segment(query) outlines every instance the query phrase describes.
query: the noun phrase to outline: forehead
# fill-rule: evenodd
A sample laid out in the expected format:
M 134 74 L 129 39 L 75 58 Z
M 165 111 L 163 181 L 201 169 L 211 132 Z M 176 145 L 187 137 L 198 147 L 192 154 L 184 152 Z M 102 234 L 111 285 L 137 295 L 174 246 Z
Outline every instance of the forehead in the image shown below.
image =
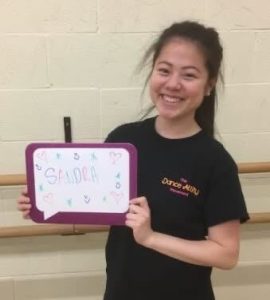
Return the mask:
M 166 61 L 171 63 L 175 62 L 185 62 L 204 66 L 205 64 L 205 57 L 203 52 L 197 44 L 196 42 L 187 39 L 179 38 L 173 38 L 168 41 L 163 47 L 160 52 L 156 60 L 156 62 Z

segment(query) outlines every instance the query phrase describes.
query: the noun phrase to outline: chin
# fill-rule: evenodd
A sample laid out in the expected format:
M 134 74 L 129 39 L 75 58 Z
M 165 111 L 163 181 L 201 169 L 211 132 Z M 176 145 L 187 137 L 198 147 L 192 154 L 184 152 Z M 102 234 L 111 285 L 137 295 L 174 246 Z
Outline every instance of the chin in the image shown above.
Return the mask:
M 178 119 L 181 119 L 181 116 L 177 114 L 177 116 L 175 113 L 163 112 L 159 112 L 158 115 L 164 119 L 172 121 L 174 121 Z

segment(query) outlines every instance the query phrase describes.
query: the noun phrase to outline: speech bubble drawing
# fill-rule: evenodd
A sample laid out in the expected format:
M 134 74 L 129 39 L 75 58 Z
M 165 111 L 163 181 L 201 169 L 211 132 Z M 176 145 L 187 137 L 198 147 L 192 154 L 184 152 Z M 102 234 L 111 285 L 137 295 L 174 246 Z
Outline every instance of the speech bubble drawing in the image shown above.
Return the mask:
M 57 216 L 63 214 L 73 214 L 74 216 L 78 213 L 103 214 L 108 216 L 110 214 L 124 214 L 128 209 L 129 201 L 131 197 L 130 158 L 130 153 L 124 148 L 110 147 L 106 148 L 106 143 L 103 147 L 79 148 L 73 147 L 47 147 L 49 148 L 38 147 L 32 151 L 32 167 L 31 172 L 33 172 L 34 190 L 32 194 L 34 199 L 34 206 L 39 211 L 33 213 L 38 215 L 38 221 L 57 221 Z M 34 167 L 37 163 L 39 168 Z

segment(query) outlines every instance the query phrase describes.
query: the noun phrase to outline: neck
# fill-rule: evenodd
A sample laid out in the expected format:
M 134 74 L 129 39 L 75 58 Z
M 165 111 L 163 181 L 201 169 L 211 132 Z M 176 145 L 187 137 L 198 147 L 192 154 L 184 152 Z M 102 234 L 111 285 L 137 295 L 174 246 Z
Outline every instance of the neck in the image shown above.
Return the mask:
M 176 139 L 189 137 L 199 132 L 201 129 L 197 123 L 194 119 L 185 120 L 176 120 L 172 119 L 170 120 L 166 119 L 159 115 L 156 120 L 155 126 L 157 133 L 166 138 L 172 139 Z

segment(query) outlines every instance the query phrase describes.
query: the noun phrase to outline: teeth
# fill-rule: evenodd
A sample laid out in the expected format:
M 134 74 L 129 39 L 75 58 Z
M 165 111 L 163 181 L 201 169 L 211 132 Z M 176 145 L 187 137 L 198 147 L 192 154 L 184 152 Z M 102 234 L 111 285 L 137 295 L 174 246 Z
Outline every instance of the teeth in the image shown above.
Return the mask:
M 166 95 L 163 95 L 163 99 L 167 102 L 172 103 L 176 103 L 180 101 L 181 99 L 182 101 L 182 99 L 178 97 L 174 97 Z

